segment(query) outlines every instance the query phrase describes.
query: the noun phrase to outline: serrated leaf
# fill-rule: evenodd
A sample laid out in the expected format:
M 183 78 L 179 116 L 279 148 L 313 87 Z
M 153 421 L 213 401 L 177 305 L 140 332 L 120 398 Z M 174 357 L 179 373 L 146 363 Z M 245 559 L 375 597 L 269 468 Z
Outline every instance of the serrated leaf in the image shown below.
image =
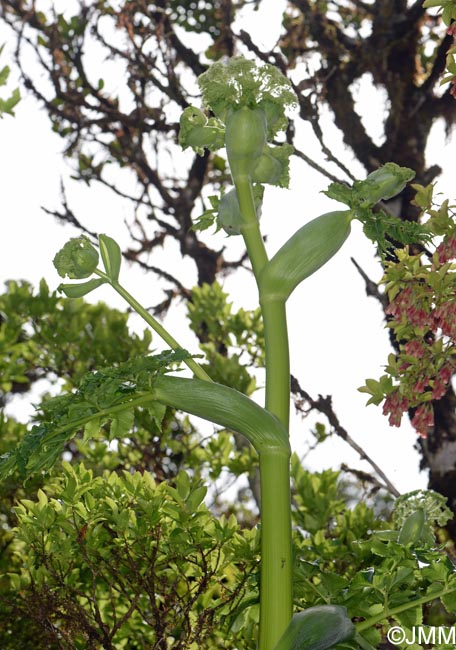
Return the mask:
M 330 198 L 340 202 L 350 207 L 351 208 L 353 191 L 352 188 L 344 184 L 336 182 L 334 182 L 329 185 L 328 190 L 321 192 Z
M 158 429 L 161 430 L 163 419 L 165 415 L 167 406 L 158 402 L 153 402 L 147 406 L 147 410 L 149 413 Z
M 116 416 L 111 420 L 110 431 L 110 440 L 118 438 L 121 438 L 130 432 L 133 426 L 134 420 L 134 410 L 130 408 L 116 414 Z

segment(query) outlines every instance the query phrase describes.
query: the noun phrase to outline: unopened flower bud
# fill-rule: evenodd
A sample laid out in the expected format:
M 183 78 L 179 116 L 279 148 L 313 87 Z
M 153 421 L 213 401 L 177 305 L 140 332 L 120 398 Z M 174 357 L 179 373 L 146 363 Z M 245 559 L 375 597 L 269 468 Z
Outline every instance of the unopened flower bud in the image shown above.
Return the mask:
M 233 177 L 240 175 L 251 175 L 257 161 L 261 156 L 266 143 L 266 137 L 267 133 L 266 120 L 264 113 L 261 109 L 251 109 L 244 107 L 231 113 L 227 119 L 226 126 L 225 141 L 228 159 Z

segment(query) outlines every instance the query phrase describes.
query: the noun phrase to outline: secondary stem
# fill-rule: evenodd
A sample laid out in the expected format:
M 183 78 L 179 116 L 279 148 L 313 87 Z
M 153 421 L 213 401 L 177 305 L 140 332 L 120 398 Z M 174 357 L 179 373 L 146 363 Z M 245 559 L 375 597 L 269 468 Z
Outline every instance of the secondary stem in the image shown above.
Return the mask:
M 366 620 L 356 624 L 356 631 L 359 633 L 390 617 L 413 608 L 427 603 L 433 600 L 440 598 L 445 595 L 456 591 L 456 587 L 452 588 L 444 588 L 439 592 L 433 592 L 433 593 L 397 606 L 390 609 L 386 608 L 377 615 Z
M 173 350 L 182 349 L 178 342 L 154 317 L 150 315 L 144 307 L 123 287 L 119 283 L 109 280 L 111 285 L 126 301 L 147 323 Z M 212 380 L 209 376 L 199 364 L 190 358 L 183 361 L 192 371 L 196 377 L 203 380 L 212 382 Z M 96 273 L 102 277 L 106 277 L 104 273 L 100 271 Z

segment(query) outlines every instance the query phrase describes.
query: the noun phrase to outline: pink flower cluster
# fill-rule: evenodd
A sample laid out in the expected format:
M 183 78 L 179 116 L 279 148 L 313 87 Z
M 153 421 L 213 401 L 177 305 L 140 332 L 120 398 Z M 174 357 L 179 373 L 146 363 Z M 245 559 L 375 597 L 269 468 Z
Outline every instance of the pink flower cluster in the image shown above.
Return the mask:
M 433 313 L 433 319 L 432 330 L 434 331 L 441 330 L 442 334 L 448 337 L 454 341 L 456 341 L 456 299 L 452 299 L 438 306 Z
M 389 415 L 389 422 L 391 426 L 399 427 L 401 423 L 403 413 L 407 411 L 409 407 L 409 401 L 399 393 L 399 390 L 395 389 L 386 398 L 383 407 L 383 415 Z
M 456 235 L 451 235 L 443 240 L 441 244 L 437 247 L 436 252 L 438 260 L 441 265 L 456 258 Z
M 389 421 L 392 426 L 400 426 L 402 416 L 406 411 L 414 410 L 411 423 L 420 435 L 425 437 L 434 424 L 432 400 L 439 400 L 445 395 L 452 377 L 456 370 L 456 362 L 453 361 L 456 344 L 456 299 L 453 282 L 443 284 L 440 293 L 427 283 L 424 275 L 409 281 L 391 302 L 386 311 L 391 318 L 390 325 L 396 332 L 399 339 L 409 339 L 401 343 L 401 348 L 395 369 L 390 371 L 395 379 L 399 381 L 401 387 L 395 387 L 386 397 L 383 408 L 383 413 L 389 416 Z M 428 268 L 433 271 L 456 259 L 456 234 L 449 234 L 437 248 L 432 268 L 423 266 L 423 272 Z
M 432 404 L 428 403 L 420 404 L 417 408 L 413 417 L 411 421 L 412 426 L 416 429 L 419 435 L 423 438 L 427 437 L 428 430 L 433 428 L 434 424 L 434 413 Z
M 421 293 L 427 289 L 418 284 L 418 288 L 411 283 L 401 291 L 386 309 L 386 314 L 391 316 L 398 321 L 407 321 L 411 326 L 423 328 L 428 325 L 429 315 L 429 305 L 426 304 L 425 296 L 420 296 L 421 300 L 417 300 L 417 293 L 416 289 L 419 288 Z M 430 287 L 428 293 L 430 299 Z

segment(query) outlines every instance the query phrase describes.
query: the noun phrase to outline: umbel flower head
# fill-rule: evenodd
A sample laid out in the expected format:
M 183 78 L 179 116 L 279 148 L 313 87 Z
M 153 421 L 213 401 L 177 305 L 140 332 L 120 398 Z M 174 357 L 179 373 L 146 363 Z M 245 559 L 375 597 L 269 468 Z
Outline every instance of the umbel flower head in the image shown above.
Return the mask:
M 269 64 L 259 65 L 242 57 L 237 57 L 224 61 L 218 61 L 199 77 L 198 81 L 202 94 L 204 108 L 215 116 L 207 117 L 203 111 L 192 106 L 185 109 L 180 120 L 179 142 L 184 149 L 190 147 L 201 156 L 205 150 L 215 151 L 225 146 L 233 178 L 239 175 L 248 175 L 253 182 L 275 184 L 286 188 L 289 180 L 288 171 L 289 157 L 293 151 L 292 145 L 273 146 L 269 144 L 279 132 L 286 129 L 288 122 L 285 111 L 297 105 L 296 97 L 287 78 L 275 67 Z
M 99 255 L 97 251 L 90 242 L 86 236 L 70 239 L 55 256 L 53 262 L 55 267 L 62 278 L 81 279 L 91 276 L 97 267 L 99 259 Z

